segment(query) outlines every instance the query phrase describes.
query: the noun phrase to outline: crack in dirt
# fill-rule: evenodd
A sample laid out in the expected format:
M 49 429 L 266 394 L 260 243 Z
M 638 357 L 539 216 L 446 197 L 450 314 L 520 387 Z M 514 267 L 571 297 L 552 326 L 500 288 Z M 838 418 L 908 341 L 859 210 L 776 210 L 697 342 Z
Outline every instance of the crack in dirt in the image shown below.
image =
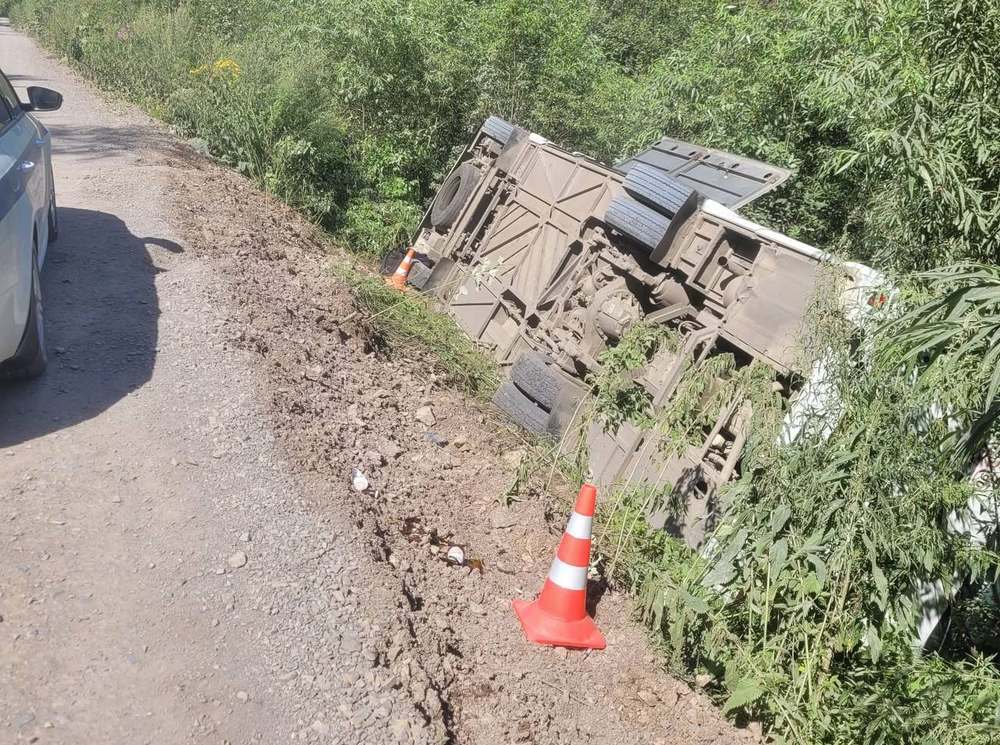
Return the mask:
M 419 630 L 411 615 L 397 620 L 409 633 L 411 648 L 419 652 L 414 661 L 421 672 L 428 688 L 435 696 L 436 705 L 428 706 L 425 702 L 414 699 L 414 705 L 424 718 L 426 724 L 433 727 L 438 722 L 442 745 L 453 745 L 458 741 L 455 726 L 455 714 L 448 695 L 455 676 L 446 676 L 438 667 L 425 664 L 424 660 L 441 660 L 440 649 L 443 645 L 446 655 L 455 645 L 444 640 L 425 626 Z M 393 553 L 389 530 L 385 525 L 377 508 L 365 513 L 358 521 L 365 524 L 373 558 L 392 567 L 390 560 Z M 423 601 L 409 586 L 403 574 L 393 567 L 393 573 L 399 584 L 401 593 L 408 603 L 411 613 L 422 609 Z

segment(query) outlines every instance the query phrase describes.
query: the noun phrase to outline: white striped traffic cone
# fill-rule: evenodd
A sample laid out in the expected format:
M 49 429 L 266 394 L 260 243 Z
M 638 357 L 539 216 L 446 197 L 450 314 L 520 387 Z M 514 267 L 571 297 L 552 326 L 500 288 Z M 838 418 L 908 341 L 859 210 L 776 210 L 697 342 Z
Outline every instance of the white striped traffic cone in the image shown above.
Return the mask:
M 594 622 L 586 613 L 587 576 L 597 491 L 595 486 L 585 483 L 581 488 L 572 514 L 543 588 L 537 600 L 531 603 L 523 600 L 514 600 L 513 604 L 527 639 L 540 644 L 578 648 L 605 649 L 606 641 Z
M 395 271 L 391 276 L 386 278 L 386 283 L 396 289 L 401 291 L 405 290 L 407 279 L 411 268 L 414 262 L 415 253 L 415 249 L 410 248 Z

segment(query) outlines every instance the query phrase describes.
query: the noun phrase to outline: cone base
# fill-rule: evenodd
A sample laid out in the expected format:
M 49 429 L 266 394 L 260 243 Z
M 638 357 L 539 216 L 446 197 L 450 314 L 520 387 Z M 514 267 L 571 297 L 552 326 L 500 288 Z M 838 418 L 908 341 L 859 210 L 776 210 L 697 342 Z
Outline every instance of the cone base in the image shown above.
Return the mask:
M 513 600 L 513 606 L 526 636 L 530 641 L 545 645 L 584 649 L 606 649 L 606 640 L 589 615 L 577 621 L 566 621 L 555 617 L 542 610 L 536 601 L 530 603 L 524 600 Z
M 385 284 L 388 286 L 401 292 L 406 290 L 406 285 L 407 279 L 396 275 L 392 275 L 388 277 L 385 277 Z

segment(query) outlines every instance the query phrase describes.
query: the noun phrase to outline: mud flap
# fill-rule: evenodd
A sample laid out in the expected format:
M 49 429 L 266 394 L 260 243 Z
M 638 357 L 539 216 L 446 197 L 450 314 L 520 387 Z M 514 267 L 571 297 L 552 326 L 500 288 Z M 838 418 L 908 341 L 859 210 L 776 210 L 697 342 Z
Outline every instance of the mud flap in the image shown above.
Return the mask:
M 426 286 L 433 272 L 431 268 L 424 263 L 418 260 L 413 263 L 407 281 L 409 285 L 419 290 L 423 290 Z

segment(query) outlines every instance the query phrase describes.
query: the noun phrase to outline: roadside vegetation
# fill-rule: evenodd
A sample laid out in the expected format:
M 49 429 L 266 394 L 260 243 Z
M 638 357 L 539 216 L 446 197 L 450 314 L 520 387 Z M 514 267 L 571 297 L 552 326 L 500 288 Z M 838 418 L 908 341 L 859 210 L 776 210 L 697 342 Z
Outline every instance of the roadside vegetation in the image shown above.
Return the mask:
M 683 448 L 718 406 L 740 396 L 752 399 L 754 423 L 740 478 L 722 494 L 727 511 L 708 552 L 700 555 L 645 527 L 644 512 L 653 495 L 636 485 L 604 499 L 599 541 L 605 571 L 637 594 L 674 670 L 710 676 L 709 689 L 732 717 L 760 720 L 779 743 L 989 743 L 1000 737 L 1000 678 L 992 657 L 1000 618 L 976 596 L 961 596 L 936 654 L 912 649 L 916 592 L 927 582 L 957 588 L 963 578 L 996 579 L 995 545 L 978 551 L 941 527 L 971 494 L 967 465 L 995 435 L 1000 406 L 1000 279 L 1000 119 L 998 115 L 1000 6 L 990 0 L 719 2 L 715 0 L 290 0 L 14 0 L 10 15 L 106 88 L 139 103 L 210 153 L 309 215 L 365 260 L 375 260 L 404 241 L 457 154 L 486 115 L 495 113 L 604 160 L 626 155 L 665 133 L 796 169 L 794 182 L 753 205 L 753 217 L 793 236 L 886 271 L 898 289 L 891 304 L 859 331 L 827 300 L 819 298 L 803 345 L 804 365 L 823 359 L 840 403 L 835 423 L 806 431 L 793 445 L 778 445 L 784 411 L 762 369 L 736 371 L 715 357 L 712 370 L 693 370 L 669 410 L 654 416 L 627 376 L 671 336 L 640 326 L 607 357 L 590 413 L 612 427 L 626 420 L 662 432 L 668 447 Z M 495 373 L 417 298 L 405 301 L 344 268 L 359 301 L 384 332 L 430 345 L 473 391 L 489 391 Z M 729 381 L 722 389 L 707 389 L 708 372 Z
M 630 153 L 665 133 L 795 168 L 795 180 L 755 208 L 756 217 L 796 237 L 886 269 L 910 271 L 961 259 L 995 260 L 1000 232 L 1000 128 L 995 101 L 1000 79 L 994 53 L 1000 33 L 1000 9 L 990 0 L 820 0 L 786 3 L 646 0 L 407 0 L 15 0 L 10 11 L 14 22 L 33 31 L 104 86 L 141 104 L 330 229 L 361 254 L 380 254 L 404 238 L 459 149 L 488 114 L 498 114 L 581 151 L 609 160 Z
M 460 331 L 452 318 L 437 311 L 429 299 L 414 290 L 403 294 L 385 284 L 381 277 L 354 266 L 345 264 L 334 267 L 335 275 L 351 289 L 357 306 L 370 326 L 375 336 L 397 351 L 407 348 L 432 351 L 435 362 L 450 382 L 471 395 L 483 399 L 489 399 L 499 385 L 499 370 L 492 360 L 481 354 L 469 338 Z

